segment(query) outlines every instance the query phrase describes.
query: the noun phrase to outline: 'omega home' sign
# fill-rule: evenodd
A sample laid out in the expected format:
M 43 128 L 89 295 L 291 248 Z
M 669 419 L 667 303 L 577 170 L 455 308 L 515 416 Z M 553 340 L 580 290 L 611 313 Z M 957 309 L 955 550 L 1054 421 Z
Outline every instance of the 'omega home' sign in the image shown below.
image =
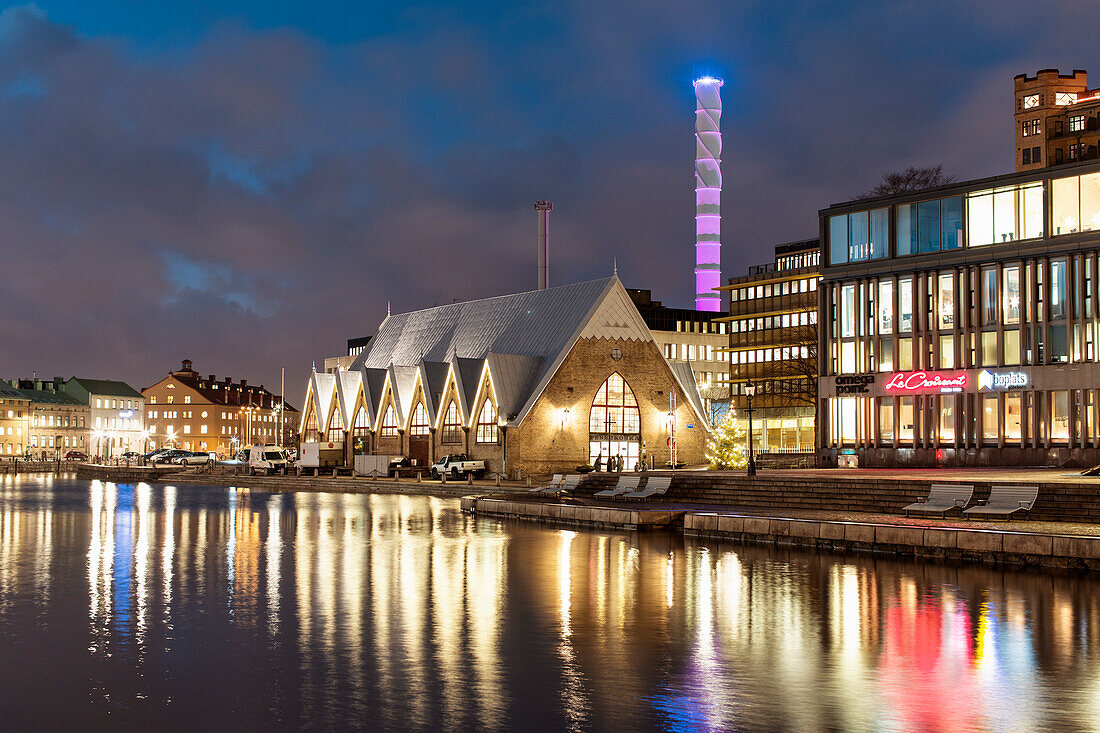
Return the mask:
M 868 393 L 870 385 L 874 383 L 875 379 L 875 374 L 860 374 L 862 375 L 844 376 L 837 376 L 835 379 L 836 390 L 837 394 Z

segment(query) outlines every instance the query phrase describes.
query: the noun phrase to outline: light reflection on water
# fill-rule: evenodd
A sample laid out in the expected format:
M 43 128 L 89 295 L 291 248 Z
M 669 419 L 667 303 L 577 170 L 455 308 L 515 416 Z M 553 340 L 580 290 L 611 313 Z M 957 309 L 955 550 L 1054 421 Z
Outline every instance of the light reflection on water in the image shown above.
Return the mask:
M 0 656 L 0 694 L 9 726 L 24 728 L 74 726 L 184 728 L 231 725 L 416 730 L 597 729 L 1100 730 L 1100 583 L 1089 576 L 914 563 L 729 545 L 664 534 L 635 534 L 564 529 L 462 516 L 453 499 L 383 495 L 320 494 L 284 495 L 190 486 L 119 485 L 49 478 L 0 478 Z

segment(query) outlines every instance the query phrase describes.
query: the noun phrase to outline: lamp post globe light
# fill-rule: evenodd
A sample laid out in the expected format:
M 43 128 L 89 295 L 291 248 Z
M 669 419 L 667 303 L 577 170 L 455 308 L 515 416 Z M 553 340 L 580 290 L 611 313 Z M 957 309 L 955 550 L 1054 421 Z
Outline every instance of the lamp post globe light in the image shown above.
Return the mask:
M 747 409 L 748 417 L 748 456 L 747 475 L 752 476 L 756 476 L 756 468 L 754 458 L 752 413 L 753 415 L 752 400 L 757 387 L 750 383 L 746 385 L 745 390 L 748 397 L 748 405 Z

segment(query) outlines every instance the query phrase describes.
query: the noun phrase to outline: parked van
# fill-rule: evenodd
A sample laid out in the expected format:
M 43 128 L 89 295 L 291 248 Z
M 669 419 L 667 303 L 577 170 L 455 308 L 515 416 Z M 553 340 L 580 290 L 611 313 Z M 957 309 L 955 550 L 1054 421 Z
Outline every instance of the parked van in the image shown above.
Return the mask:
M 254 475 L 259 472 L 271 474 L 276 473 L 287 468 L 288 464 L 285 451 L 280 447 L 273 445 L 255 446 L 250 448 L 248 461 L 250 474 Z

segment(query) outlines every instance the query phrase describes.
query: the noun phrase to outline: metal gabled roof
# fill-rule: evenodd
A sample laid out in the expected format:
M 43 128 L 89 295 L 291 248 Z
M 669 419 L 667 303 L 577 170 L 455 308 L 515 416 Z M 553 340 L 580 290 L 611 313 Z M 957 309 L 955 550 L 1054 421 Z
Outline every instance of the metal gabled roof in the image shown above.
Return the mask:
M 314 372 L 311 377 L 315 412 L 317 417 L 318 428 L 323 432 L 328 430 L 329 416 L 335 394 L 335 376 L 331 374 Z
M 383 369 L 364 369 L 359 370 L 363 377 L 362 384 L 367 407 L 368 416 L 371 426 L 376 424 L 387 372 Z
M 618 278 L 607 278 L 563 286 L 446 305 L 387 317 L 380 326 L 378 332 L 351 367 L 386 368 L 391 364 L 412 366 L 424 361 L 446 362 L 455 358 L 482 360 L 491 352 L 548 358 L 553 357 L 572 346 L 576 332 L 609 287 Z
M 413 407 L 412 403 L 418 369 L 416 365 L 402 365 L 392 364 L 389 369 L 391 386 L 394 398 L 396 417 L 399 426 L 404 426 Z
M 441 408 L 439 403 L 442 397 L 442 393 L 445 387 L 449 366 L 446 362 L 425 362 L 420 365 L 420 375 L 429 421 L 432 425 L 436 422 L 437 411 Z
M 665 360 L 677 382 L 688 399 L 700 422 L 705 429 L 709 429 L 709 423 L 692 366 L 690 362 L 669 362 Z
M 336 393 L 338 400 L 339 411 L 342 415 L 343 430 L 351 431 L 354 420 L 354 411 L 362 386 L 362 373 L 340 370 L 335 373 L 336 381 Z
M 490 375 L 496 396 L 499 415 L 507 419 L 516 414 L 522 407 L 539 373 L 544 358 L 507 354 L 493 353 L 489 354 L 487 361 Z
M 456 358 L 454 362 L 456 379 L 463 417 L 467 421 L 472 413 L 473 405 L 484 369 L 484 361 L 479 359 L 468 359 Z

